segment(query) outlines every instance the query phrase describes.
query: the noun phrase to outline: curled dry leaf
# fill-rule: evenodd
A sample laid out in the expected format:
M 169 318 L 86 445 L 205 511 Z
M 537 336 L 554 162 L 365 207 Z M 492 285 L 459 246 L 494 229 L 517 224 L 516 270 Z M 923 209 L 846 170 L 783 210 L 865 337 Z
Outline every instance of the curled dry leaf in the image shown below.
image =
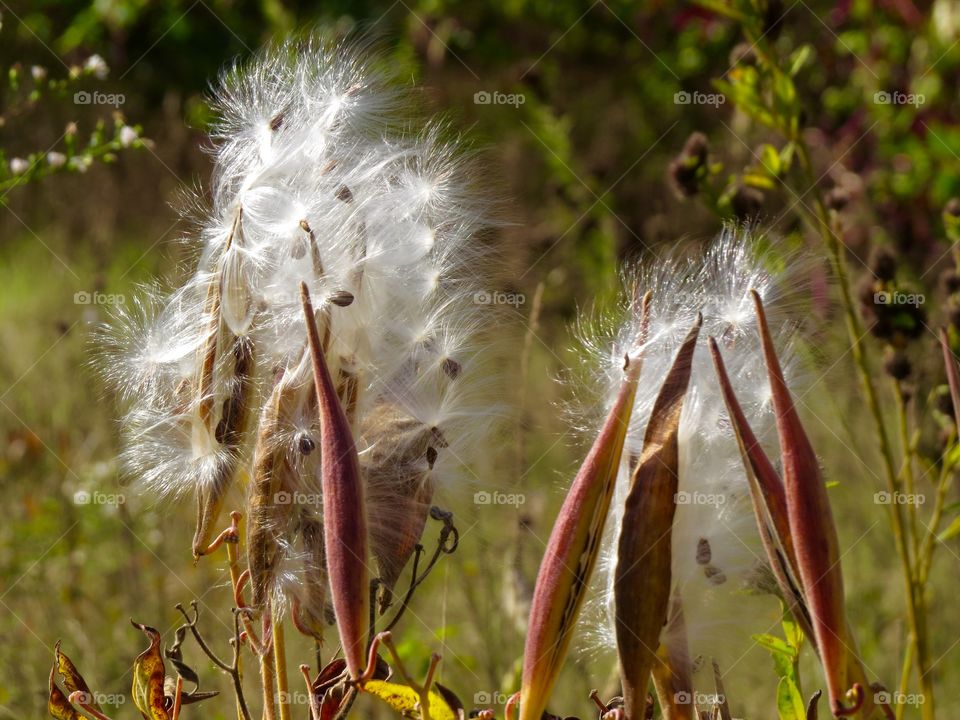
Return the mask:
M 429 703 L 425 713 L 421 705 L 421 694 L 413 688 L 403 684 L 381 680 L 369 680 L 364 685 L 363 690 L 383 701 L 404 718 L 415 720 L 460 720 L 460 716 L 440 691 L 431 689 L 428 694 Z
M 83 716 L 71 705 L 65 693 L 56 685 L 55 678 L 57 667 L 56 661 L 50 671 L 48 685 L 48 704 L 47 702 L 48 713 L 57 720 L 83 720 Z
M 170 720 L 165 699 L 164 685 L 165 677 L 165 669 L 160 647 L 161 641 L 160 634 L 156 629 L 130 620 L 131 624 L 143 632 L 150 641 L 149 647 L 136 657 L 134 664 L 132 688 L 131 692 L 134 703 L 146 720 Z

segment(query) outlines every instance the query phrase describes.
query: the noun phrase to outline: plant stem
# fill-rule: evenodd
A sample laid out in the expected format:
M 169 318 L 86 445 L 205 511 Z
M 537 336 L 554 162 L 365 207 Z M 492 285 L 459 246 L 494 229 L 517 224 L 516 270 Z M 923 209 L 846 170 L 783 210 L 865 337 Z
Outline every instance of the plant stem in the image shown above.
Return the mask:
M 898 419 L 898 426 L 902 451 L 902 461 L 899 476 L 902 480 L 906 494 L 907 516 L 907 528 L 910 540 L 913 558 L 918 562 L 919 554 L 919 538 L 917 530 L 917 504 L 913 501 L 915 490 L 915 477 L 913 469 L 913 450 L 910 439 L 909 418 L 907 403 L 900 381 L 894 379 L 892 383 L 896 403 Z
M 241 517 L 239 512 L 234 511 L 231 515 L 234 524 L 237 528 L 236 542 L 227 542 L 228 565 L 231 578 L 231 587 L 236 589 L 241 571 L 239 567 L 239 547 L 240 541 L 239 532 L 239 524 Z M 242 654 L 237 646 L 236 653 L 234 676 L 236 686 L 242 687 Z M 238 720 L 248 720 L 242 697 L 238 695 L 236 699 L 237 713 Z
M 274 658 L 280 702 L 279 706 L 280 712 L 280 720 L 290 720 L 290 702 L 286 662 L 284 629 L 282 617 L 278 617 L 274 606 L 272 613 Z
M 889 492 L 893 499 L 899 491 L 899 482 L 892 451 L 879 402 L 869 360 L 861 343 L 865 333 L 854 302 L 844 254 L 845 249 L 831 226 L 828 213 L 819 191 L 814 189 L 814 216 L 818 231 L 826 246 L 840 287 L 846 327 L 851 344 L 851 352 L 874 424 Z M 934 720 L 934 698 L 932 680 L 927 674 L 928 662 L 923 598 L 918 596 L 902 510 L 899 503 L 890 502 L 890 517 L 904 582 L 909 622 L 915 651 L 917 667 L 924 700 L 922 710 L 923 720 Z M 801 137 L 795 139 L 797 155 L 810 187 L 815 188 L 816 184 L 807 148 Z
M 260 660 L 261 680 L 263 696 L 263 720 L 276 720 L 276 700 L 275 696 L 276 676 L 276 670 L 273 653 L 269 647 L 262 647 L 261 651 Z M 270 625 L 270 612 L 265 608 L 264 613 L 262 640 L 264 644 L 268 643 L 273 631 Z

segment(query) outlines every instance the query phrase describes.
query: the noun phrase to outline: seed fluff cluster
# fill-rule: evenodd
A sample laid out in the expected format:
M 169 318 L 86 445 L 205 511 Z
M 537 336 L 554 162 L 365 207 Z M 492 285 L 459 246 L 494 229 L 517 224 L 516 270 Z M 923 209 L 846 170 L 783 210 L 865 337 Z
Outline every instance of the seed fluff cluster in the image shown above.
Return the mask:
M 316 632 L 326 615 L 317 410 L 299 284 L 304 281 L 312 298 L 326 362 L 355 436 L 365 488 L 371 549 L 384 585 L 391 588 L 421 536 L 435 488 L 458 477 L 471 462 L 492 414 L 481 347 L 492 314 L 473 302 L 488 266 L 483 232 L 491 224 L 466 153 L 443 125 L 419 120 L 416 97 L 363 48 L 315 36 L 275 46 L 224 74 L 215 93 L 214 170 L 209 201 L 194 203 L 203 209 L 192 242 L 198 261 L 188 281 L 168 293 L 150 287 L 104 332 L 106 374 L 125 404 L 122 426 L 125 468 L 149 495 L 197 497 L 196 556 L 200 556 L 225 523 L 223 509 L 231 486 L 247 486 L 248 550 L 254 604 L 285 598 L 298 606 L 300 622 Z
M 624 355 L 633 348 L 644 359 L 632 417 L 590 600 L 581 622 L 586 648 L 605 653 L 616 648 L 614 613 L 614 576 L 624 503 L 657 395 L 684 339 L 701 312 L 703 325 L 693 358 L 690 383 L 679 425 L 679 480 L 671 542 L 672 554 L 670 611 L 659 642 L 675 658 L 685 659 L 689 670 L 711 669 L 711 661 L 734 663 L 746 648 L 743 633 L 731 632 L 748 624 L 763 633 L 777 621 L 776 605 L 756 597 L 772 587 L 753 512 L 748 483 L 707 347 L 707 338 L 713 336 L 727 352 L 728 369 L 749 420 L 764 447 L 776 447 L 774 419 L 750 290 L 757 290 L 774 317 L 784 317 L 795 293 L 794 280 L 803 273 L 793 269 L 788 278 L 773 267 L 774 259 L 746 227 L 729 227 L 698 256 L 672 254 L 624 272 L 624 298 L 617 312 L 581 323 L 580 331 L 595 384 L 608 394 L 597 403 L 606 411 L 622 382 Z M 794 327 L 781 322 L 780 348 L 788 373 L 794 363 Z M 648 290 L 652 299 L 646 342 L 642 341 L 637 301 Z M 584 417 L 582 402 L 576 416 Z M 792 269 L 804 265 L 791 260 Z

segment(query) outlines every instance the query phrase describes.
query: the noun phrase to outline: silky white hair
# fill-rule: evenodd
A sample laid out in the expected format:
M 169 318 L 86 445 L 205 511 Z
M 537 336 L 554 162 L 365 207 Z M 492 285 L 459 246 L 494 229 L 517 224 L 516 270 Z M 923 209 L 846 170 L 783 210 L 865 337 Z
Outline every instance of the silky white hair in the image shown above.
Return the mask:
M 315 307 L 327 317 L 326 361 L 334 378 L 350 378 L 357 388 L 349 411 L 368 488 L 368 513 L 388 530 L 372 528 L 376 544 L 389 545 L 392 516 L 404 508 L 394 502 L 396 476 L 415 472 L 436 486 L 463 476 L 494 417 L 484 339 L 497 313 L 475 299 L 489 289 L 490 252 L 485 238 L 495 213 L 477 176 L 471 153 L 443 122 L 422 120 L 415 97 L 366 46 L 315 35 L 278 44 L 223 73 L 212 100 L 219 117 L 212 132 L 214 168 L 209 201 L 195 198 L 197 232 L 187 240 L 198 260 L 186 282 L 171 291 L 148 287 L 100 335 L 103 371 L 123 402 L 124 466 L 148 495 L 177 498 L 214 482 L 226 463 L 250 463 L 255 435 L 248 431 L 232 444 L 201 426 L 201 405 L 212 406 L 214 418 L 238 390 L 241 350 L 253 354 L 254 368 L 247 416 L 254 425 L 279 371 L 302 399 L 286 409 L 273 440 L 288 457 L 288 469 L 300 485 L 285 490 L 319 493 L 317 453 L 305 458 L 318 442 L 316 411 L 304 398 L 313 391 L 309 366 L 304 361 L 305 325 L 298 284 L 307 283 Z M 213 320 L 221 346 L 206 393 L 195 392 Z M 427 453 L 411 458 L 398 428 L 420 427 L 435 440 Z M 319 517 L 321 502 L 299 510 Z M 393 427 L 378 427 L 377 417 L 391 417 Z M 404 465 L 393 474 L 389 463 Z M 376 451 L 387 437 L 387 451 Z
M 623 273 L 623 297 L 617 312 L 581 320 L 580 333 L 590 364 L 606 394 L 598 405 L 607 409 L 622 380 L 623 349 L 639 347 L 639 318 L 629 316 L 631 304 L 646 291 L 653 293 L 648 336 L 637 350 L 644 362 L 635 404 L 590 600 L 581 623 L 585 650 L 605 653 L 616 648 L 613 583 L 623 507 L 630 483 L 631 461 L 641 455 L 643 439 L 658 392 L 687 332 L 702 312 L 703 324 L 694 354 L 690 380 L 679 427 L 679 479 L 672 539 L 672 591 L 671 614 L 659 639 L 666 647 L 676 646 L 678 656 L 690 655 L 694 671 L 704 667 L 709 674 L 713 658 L 723 667 L 736 662 L 749 645 L 749 633 L 731 632 L 747 626 L 766 633 L 779 617 L 776 603 L 757 598 L 767 576 L 766 560 L 755 521 L 745 472 L 707 346 L 707 337 L 715 336 L 721 348 L 731 380 L 748 420 L 772 458 L 778 457 L 771 399 L 750 290 L 757 290 L 767 307 L 774 327 L 780 327 L 781 360 L 789 377 L 795 365 L 793 307 L 798 299 L 797 286 L 806 261 L 799 257 L 790 260 L 791 271 L 783 272 L 783 259 L 764 249 L 764 242 L 749 227 L 729 226 L 698 255 L 671 252 L 648 263 L 629 266 Z

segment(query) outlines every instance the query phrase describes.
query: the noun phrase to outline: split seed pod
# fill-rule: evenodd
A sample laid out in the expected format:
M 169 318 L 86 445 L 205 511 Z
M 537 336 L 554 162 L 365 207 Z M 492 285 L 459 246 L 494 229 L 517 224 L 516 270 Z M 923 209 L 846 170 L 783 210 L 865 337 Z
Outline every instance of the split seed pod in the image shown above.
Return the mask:
M 754 291 L 753 296 L 775 413 L 783 467 L 782 485 L 746 423 L 724 372 L 715 342 L 711 346 L 739 443 L 744 452 L 747 474 L 758 483 L 762 502 L 757 502 L 758 520 L 772 566 L 788 604 L 813 639 L 825 673 L 832 712 L 836 717 L 860 713 L 869 718 L 874 706 L 866 691 L 865 673 L 854 649 L 855 644 L 846 619 L 838 537 L 818 460 L 799 418 L 780 366 L 760 297 Z
M 645 716 L 648 683 L 657 655 L 660 633 L 667 618 L 671 589 L 671 535 L 679 477 L 678 431 L 683 403 L 689 383 L 693 356 L 702 321 L 699 317 L 687 335 L 660 390 L 645 433 L 642 454 L 633 473 L 624 511 L 615 576 L 615 605 L 617 645 L 624 693 L 624 710 L 627 720 L 639 720 Z
M 541 564 L 531 605 L 525 648 L 520 703 L 520 720 L 540 720 L 566 655 L 600 547 L 600 542 L 614 491 L 624 443 L 629 426 L 642 364 L 640 356 L 631 360 L 628 354 L 626 359 L 625 376 L 618 394 L 600 432 L 571 487 L 558 515 Z M 649 294 L 642 300 L 641 323 L 646 327 L 650 298 Z

